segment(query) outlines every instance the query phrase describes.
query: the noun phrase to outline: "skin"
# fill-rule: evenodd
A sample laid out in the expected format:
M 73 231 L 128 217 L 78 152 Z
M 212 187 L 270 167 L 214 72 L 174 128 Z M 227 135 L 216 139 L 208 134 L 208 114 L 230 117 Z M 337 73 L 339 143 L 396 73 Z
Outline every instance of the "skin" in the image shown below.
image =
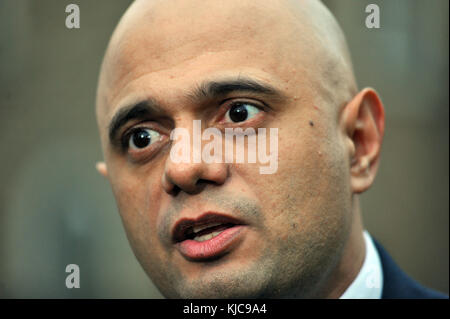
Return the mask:
M 338 298 L 355 278 L 364 261 L 365 247 L 358 194 L 370 188 L 377 171 L 384 128 L 384 110 L 377 93 L 371 88 L 357 89 L 344 36 L 330 12 L 319 1 L 222 1 L 175 0 L 171 1 L 135 1 L 123 16 L 110 41 L 100 73 L 96 110 L 104 158 L 96 167 L 110 182 L 129 241 L 137 258 L 148 275 L 167 298 L 226 298 L 230 297 L 257 298 Z M 171 130 L 179 126 L 192 131 L 193 120 L 200 120 L 210 127 L 255 127 L 278 128 L 278 171 L 271 175 L 259 175 L 259 164 L 213 163 L 174 164 L 168 155 L 173 145 L 168 138 Z M 213 261 L 194 262 L 186 259 L 175 249 L 170 237 L 171 226 L 182 217 L 196 218 L 204 211 L 221 212 L 242 219 L 247 224 L 239 244 L 227 254 Z M 264 101 L 271 107 L 246 122 L 233 125 L 219 120 L 217 100 L 201 104 L 185 94 L 205 81 L 244 76 L 269 84 L 284 94 L 282 100 L 251 93 L 231 92 L 227 98 Z M 160 115 L 138 125 L 156 124 L 166 139 L 151 150 L 145 160 L 137 161 L 134 152 L 122 152 L 110 144 L 108 133 L 109 122 L 122 106 L 150 97 L 158 101 L 161 107 Z M 137 125 L 133 121 L 126 124 L 126 129 Z

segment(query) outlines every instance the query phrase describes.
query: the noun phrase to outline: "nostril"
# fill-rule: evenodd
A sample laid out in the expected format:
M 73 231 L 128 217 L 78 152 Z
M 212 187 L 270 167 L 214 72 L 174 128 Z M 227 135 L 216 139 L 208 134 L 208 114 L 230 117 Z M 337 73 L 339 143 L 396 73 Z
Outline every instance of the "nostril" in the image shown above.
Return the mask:
M 196 183 L 195 186 L 202 189 L 208 185 L 220 185 L 220 184 L 212 180 L 203 179 L 199 179 Z
M 171 194 L 169 195 L 177 196 L 178 194 L 181 190 L 181 188 L 176 185 L 173 185 L 173 188 L 171 189 L 169 193 Z
M 198 179 L 195 184 L 186 185 L 173 183 L 172 182 L 168 183 L 168 187 L 165 187 L 166 192 L 172 196 L 176 196 L 182 191 L 188 194 L 194 195 L 199 193 L 203 191 L 208 185 L 218 185 L 216 182 L 204 179 Z

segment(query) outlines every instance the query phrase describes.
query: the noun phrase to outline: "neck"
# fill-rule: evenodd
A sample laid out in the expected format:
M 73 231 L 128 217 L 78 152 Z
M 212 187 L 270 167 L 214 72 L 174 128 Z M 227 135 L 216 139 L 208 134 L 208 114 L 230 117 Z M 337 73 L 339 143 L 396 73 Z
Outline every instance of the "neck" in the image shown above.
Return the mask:
M 335 268 L 331 273 L 324 288 L 322 291 L 321 296 L 325 298 L 335 299 L 339 298 L 356 278 L 363 264 L 366 255 L 365 242 L 363 234 L 363 226 L 361 216 L 360 205 L 359 200 L 357 195 L 354 194 L 352 212 L 352 223 L 350 227 L 349 235 L 344 246 L 340 260 Z

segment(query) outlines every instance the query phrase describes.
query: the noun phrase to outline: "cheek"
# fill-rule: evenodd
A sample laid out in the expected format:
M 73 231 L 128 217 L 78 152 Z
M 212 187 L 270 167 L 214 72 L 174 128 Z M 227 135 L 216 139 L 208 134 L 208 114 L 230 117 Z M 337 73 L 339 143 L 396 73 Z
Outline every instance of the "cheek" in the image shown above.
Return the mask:
M 145 187 L 141 180 L 130 174 L 128 174 L 126 169 L 120 169 L 120 173 L 112 175 L 110 179 L 114 195 L 116 199 L 120 214 L 125 223 L 130 223 L 128 222 L 139 218 L 142 214 L 143 204 L 143 200 L 145 192 Z
M 156 169 L 150 170 L 149 167 L 133 167 L 121 160 L 113 160 L 108 164 L 109 172 L 109 180 L 118 206 L 119 212 L 124 223 L 127 228 L 138 228 L 139 224 L 144 224 L 152 230 L 155 226 L 154 220 L 157 215 L 158 207 L 159 201 L 154 199 L 161 194 L 155 193 L 158 190 L 156 182 L 161 180 L 155 177 Z
M 286 204 L 288 210 L 295 209 L 291 215 L 292 219 L 298 221 L 299 229 L 312 237 L 317 236 L 316 240 L 321 240 L 333 233 L 339 232 L 346 224 L 351 211 L 351 194 L 347 169 L 344 154 L 340 146 L 338 139 L 333 136 L 327 135 L 320 136 L 311 134 L 305 143 L 300 147 L 295 148 L 289 156 L 285 170 L 286 174 L 286 192 L 291 194 Z
M 118 208 L 127 236 L 133 249 L 137 255 L 150 254 L 153 250 L 158 248 L 156 225 L 156 220 L 158 208 L 154 205 L 158 205 L 158 201 L 154 200 L 156 195 L 151 192 L 156 188 L 151 182 L 153 179 L 145 174 L 130 174 L 123 168 L 118 175 L 111 176 L 111 183 Z
M 267 222 L 274 235 L 285 234 L 287 229 L 293 232 L 304 231 L 310 232 L 324 225 L 331 227 L 338 227 L 337 224 L 341 223 L 343 214 L 350 209 L 350 195 L 344 157 L 338 138 L 321 126 L 320 120 L 314 119 L 314 125 L 310 126 L 309 119 L 302 118 L 303 124 L 292 126 L 288 129 L 287 125 L 279 129 L 278 166 L 277 173 L 270 175 L 261 175 L 255 172 L 250 184 L 254 186 L 255 192 L 258 196 L 266 212 L 270 217 Z

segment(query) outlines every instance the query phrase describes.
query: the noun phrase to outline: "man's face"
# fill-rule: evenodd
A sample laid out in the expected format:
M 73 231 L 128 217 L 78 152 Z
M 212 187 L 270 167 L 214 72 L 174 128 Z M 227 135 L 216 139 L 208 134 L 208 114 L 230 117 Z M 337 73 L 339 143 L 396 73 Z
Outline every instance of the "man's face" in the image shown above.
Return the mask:
M 121 26 L 112 41 L 100 84 L 98 118 L 108 175 L 131 246 L 144 269 L 164 295 L 171 297 L 263 297 L 308 296 L 314 294 L 338 262 L 350 226 L 351 196 L 348 154 L 339 124 L 339 105 L 325 93 L 323 50 L 313 39 L 311 30 L 288 15 L 280 22 L 279 7 L 268 1 L 266 6 L 237 4 L 232 1 L 213 3 L 192 1 L 186 2 L 160 2 L 149 10 L 140 2 L 127 15 L 127 27 Z M 186 128 L 192 133 L 194 120 L 201 120 L 202 128 L 214 127 L 224 132 L 225 128 L 278 128 L 278 170 L 273 174 L 260 174 L 260 163 L 189 163 L 177 164 L 171 161 L 170 151 L 174 144 L 168 136 L 174 128 Z M 183 241 L 191 239 L 193 226 L 210 226 L 218 223 L 219 235 L 213 239 L 182 246 Z M 123 109 L 140 102 L 141 108 L 127 121 L 123 121 L 110 141 L 111 122 Z M 271 92 L 229 85 L 243 79 L 250 80 L 271 88 Z M 221 89 L 204 95 L 192 93 L 212 82 L 222 85 Z M 249 113 L 243 117 L 230 116 L 231 109 L 238 104 Z M 156 107 L 151 111 L 145 111 L 149 104 Z

